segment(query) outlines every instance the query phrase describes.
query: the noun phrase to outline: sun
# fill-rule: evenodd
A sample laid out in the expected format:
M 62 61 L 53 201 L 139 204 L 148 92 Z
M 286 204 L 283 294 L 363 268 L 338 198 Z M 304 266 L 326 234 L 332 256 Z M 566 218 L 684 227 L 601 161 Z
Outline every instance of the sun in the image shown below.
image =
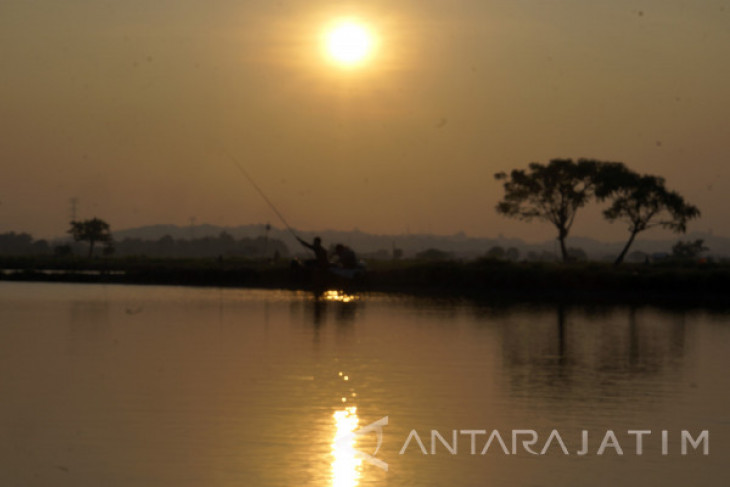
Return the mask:
M 375 45 L 375 38 L 373 33 L 363 24 L 357 21 L 351 20 L 342 20 L 335 23 L 325 34 L 325 48 L 328 55 L 334 62 L 343 67 L 354 67 L 360 65 L 365 61 L 373 54 Z

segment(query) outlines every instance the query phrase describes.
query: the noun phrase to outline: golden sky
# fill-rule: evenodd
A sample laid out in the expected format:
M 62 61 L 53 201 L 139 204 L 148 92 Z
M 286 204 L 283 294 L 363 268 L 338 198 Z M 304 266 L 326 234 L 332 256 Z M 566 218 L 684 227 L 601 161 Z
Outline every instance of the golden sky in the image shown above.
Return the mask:
M 371 233 L 454 233 L 462 230 L 473 236 L 514 235 L 532 240 L 554 237 L 550 226 L 509 221 L 493 210 L 503 191 L 492 174 L 557 157 L 584 157 L 623 162 L 638 171 L 658 174 L 704 213 L 690 228 L 730 236 L 730 219 L 726 210 L 730 188 L 730 0 L 617 0 L 601 2 L 590 0 L 427 0 L 340 2 L 312 0 L 286 1 L 118 0 L 2 0 L 0 8 L 0 231 L 28 231 L 39 237 L 63 235 L 69 225 L 69 198 L 78 197 L 78 218 L 102 217 L 115 229 L 158 223 L 188 224 L 189 220 L 223 225 L 280 222 L 229 160 L 233 154 L 294 227 L 307 230 L 358 228 Z M 345 69 L 327 57 L 322 40 L 324 31 L 340 18 L 359 19 L 377 38 L 376 49 L 362 65 Z M 624 239 L 625 228 L 603 222 L 596 207 L 579 214 L 573 235 Z

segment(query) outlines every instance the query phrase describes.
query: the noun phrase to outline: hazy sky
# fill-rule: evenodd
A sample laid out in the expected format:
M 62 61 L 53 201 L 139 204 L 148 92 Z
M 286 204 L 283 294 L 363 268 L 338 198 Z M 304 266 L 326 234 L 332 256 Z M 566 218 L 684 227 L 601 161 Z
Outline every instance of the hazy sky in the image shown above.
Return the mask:
M 62 235 L 68 227 L 71 197 L 78 197 L 78 218 L 99 216 L 118 229 L 146 224 L 199 222 L 230 225 L 279 221 L 230 161 L 229 152 L 237 158 L 293 226 L 306 230 L 355 228 L 374 233 L 429 232 L 447 234 L 462 230 L 473 236 L 505 235 L 539 239 L 555 236 L 550 226 L 506 220 L 493 210 L 503 191 L 492 174 L 557 157 L 584 157 L 623 162 L 638 171 L 658 174 L 704 213 L 690 228 L 730 236 L 727 195 L 730 190 L 730 0 L 427 0 L 342 2 L 269 0 L 1 0 L 0 5 L 0 231 L 28 231 L 39 237 Z M 357 17 L 377 34 L 377 49 L 365 64 L 346 70 L 325 57 L 321 37 L 328 26 L 341 17 Z M 579 215 L 572 234 L 605 238 L 624 238 L 625 227 L 603 223 L 596 208 Z

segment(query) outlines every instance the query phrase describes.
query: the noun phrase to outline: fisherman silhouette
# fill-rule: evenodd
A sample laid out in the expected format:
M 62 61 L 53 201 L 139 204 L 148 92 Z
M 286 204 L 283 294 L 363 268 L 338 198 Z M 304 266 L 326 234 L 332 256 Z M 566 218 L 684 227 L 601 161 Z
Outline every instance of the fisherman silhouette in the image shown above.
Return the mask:
M 338 262 L 341 267 L 347 269 L 351 269 L 356 268 L 358 264 L 355 252 L 350 248 L 342 244 L 337 244 L 335 248 L 335 253 L 338 258 Z
M 327 269 L 330 264 L 328 259 L 327 250 L 322 246 L 320 237 L 315 237 L 312 244 L 310 244 L 302 239 L 298 237 L 296 237 L 299 242 L 304 246 L 308 248 L 314 252 L 315 256 L 315 260 L 306 262 L 309 264 L 313 264 L 323 269 Z

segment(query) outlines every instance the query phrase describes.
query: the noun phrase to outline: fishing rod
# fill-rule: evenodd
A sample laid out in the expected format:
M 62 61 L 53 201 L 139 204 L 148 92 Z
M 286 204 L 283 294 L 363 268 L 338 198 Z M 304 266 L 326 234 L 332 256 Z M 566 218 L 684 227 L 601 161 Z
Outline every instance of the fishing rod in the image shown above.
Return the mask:
M 227 154 L 232 162 L 245 177 L 253 187 L 270 207 L 292 235 L 299 241 L 299 238 L 283 216 L 269 199 L 260 187 L 256 183 L 250 175 L 232 154 L 228 153 Z

